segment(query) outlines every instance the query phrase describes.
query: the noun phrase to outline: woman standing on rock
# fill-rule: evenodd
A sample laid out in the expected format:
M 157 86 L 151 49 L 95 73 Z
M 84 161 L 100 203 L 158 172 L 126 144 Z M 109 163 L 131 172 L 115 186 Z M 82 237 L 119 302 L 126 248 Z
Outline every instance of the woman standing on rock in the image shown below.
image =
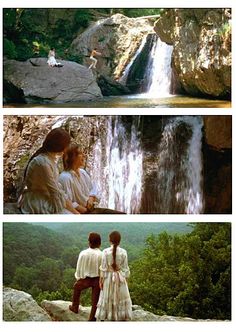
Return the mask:
M 70 142 L 70 135 L 64 130 L 60 128 L 56 128 L 49 132 L 45 139 L 41 148 L 36 151 L 29 161 L 25 170 L 23 183 L 24 189 L 18 201 L 18 206 L 23 214 L 60 214 L 69 213 L 80 214 L 73 206 L 72 203 L 68 198 L 58 181 L 59 173 L 57 166 L 57 158 L 62 156 L 65 150 L 68 146 Z
M 108 214 L 116 214 L 123 213 L 118 211 L 110 209 L 97 207 L 100 200 L 99 196 L 98 191 L 95 184 L 93 184 L 89 175 L 84 168 L 85 166 L 85 154 L 75 143 L 67 148 L 63 156 L 64 171 L 59 175 L 59 181 L 71 202 L 73 202 L 73 206 L 81 213 Z
M 109 236 L 109 240 L 111 244 L 111 247 L 104 249 L 102 256 L 102 263 L 100 269 L 100 286 L 101 290 L 96 313 L 96 319 L 102 321 L 106 320 L 113 321 L 126 321 L 132 319 L 132 304 L 126 279 L 129 277 L 130 271 L 128 265 L 127 251 L 119 246 L 121 238 L 120 232 L 114 231 Z

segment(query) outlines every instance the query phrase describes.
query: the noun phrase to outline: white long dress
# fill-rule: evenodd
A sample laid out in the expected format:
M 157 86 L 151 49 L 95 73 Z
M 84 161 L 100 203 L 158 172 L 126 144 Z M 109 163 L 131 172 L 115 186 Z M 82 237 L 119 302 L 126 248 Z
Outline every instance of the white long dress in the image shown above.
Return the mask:
M 54 51 L 50 51 L 48 57 L 47 64 L 52 67 L 56 66 L 61 65 L 61 63 L 56 61 L 55 57 L 55 53 Z
M 116 256 L 116 263 L 118 267 L 118 271 L 114 271 L 112 267 L 113 259 L 112 254 L 113 246 L 112 246 L 103 250 L 102 263 L 100 269 L 100 274 L 104 279 L 103 290 L 101 290 L 99 300 L 97 306 L 96 316 L 97 320 L 122 321 L 132 320 L 132 304 L 130 296 L 126 279 L 129 277 L 130 271 L 128 265 L 128 261 L 127 254 L 126 250 L 119 247 L 117 247 Z
M 72 170 L 68 171 L 64 171 L 60 174 L 59 179 L 59 181 L 67 195 L 69 200 L 72 201 L 73 205 L 75 208 L 79 205 L 86 206 L 89 196 L 93 196 L 96 197 L 97 201 L 99 201 L 99 197 L 98 192 L 96 187 L 92 182 L 89 175 L 88 174 L 84 169 L 80 169 L 79 171 L 79 175 L 74 171 Z
M 31 160 L 28 166 L 26 175 L 25 179 L 25 183 L 26 187 L 24 191 L 20 202 L 20 206 L 22 213 L 27 214 L 58 214 L 71 213 L 65 209 L 67 197 L 66 193 L 63 190 L 59 182 L 59 173 L 56 161 L 56 156 L 52 153 L 42 153 L 37 156 Z

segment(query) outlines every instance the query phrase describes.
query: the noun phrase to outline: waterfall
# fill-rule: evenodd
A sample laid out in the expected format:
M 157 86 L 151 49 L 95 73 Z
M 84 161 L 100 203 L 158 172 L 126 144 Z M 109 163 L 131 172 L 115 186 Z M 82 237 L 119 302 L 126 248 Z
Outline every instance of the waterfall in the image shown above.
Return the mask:
M 165 97 L 170 95 L 171 77 L 171 59 L 173 48 L 174 46 L 168 45 L 160 40 L 157 35 L 154 35 L 155 40 L 154 40 L 146 71 L 146 75 L 149 79 L 148 85 L 146 93 L 146 96 L 151 97 Z
M 140 130 L 140 116 L 107 116 L 102 130 L 93 147 L 93 166 L 91 170 L 91 175 L 101 194 L 100 206 L 118 210 L 128 213 L 155 213 L 164 214 L 168 213 L 197 214 L 203 213 L 203 186 L 202 145 L 202 133 L 203 121 L 201 116 L 180 116 L 157 119 L 153 116 L 152 128 L 145 122 Z M 156 123 L 158 127 L 155 135 Z M 101 128 L 98 123 L 97 128 Z
M 203 209 L 202 174 L 202 156 L 201 151 L 202 129 L 203 124 L 201 116 L 180 116 L 171 119 L 164 127 L 161 140 L 157 154 L 157 165 L 156 190 L 157 193 L 156 208 L 160 213 L 180 213 L 195 214 L 202 213 Z M 188 137 L 187 143 L 186 136 Z
M 142 177 L 142 162 L 143 158 L 140 143 L 139 135 L 137 130 L 138 126 L 139 117 L 132 117 L 131 133 L 128 133 L 120 117 L 116 117 L 113 129 L 111 127 L 111 122 L 108 138 L 109 142 L 111 143 L 109 163 L 109 207 L 130 213 L 139 213 L 140 209 L 141 199 Z

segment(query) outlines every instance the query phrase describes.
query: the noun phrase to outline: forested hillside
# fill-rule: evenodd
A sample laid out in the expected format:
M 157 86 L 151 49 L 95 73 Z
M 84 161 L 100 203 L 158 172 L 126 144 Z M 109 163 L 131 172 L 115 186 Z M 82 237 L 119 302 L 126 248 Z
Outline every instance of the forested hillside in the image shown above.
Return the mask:
M 227 223 L 200 223 L 189 226 L 185 223 L 77 223 L 45 223 L 44 226 L 24 223 L 3 223 L 3 247 L 4 285 L 29 292 L 40 303 L 42 299 L 56 299 L 71 300 L 75 267 L 79 251 L 87 247 L 87 234 L 92 231 L 99 232 L 103 240 L 102 249 L 108 245 L 107 236 L 114 228 L 122 233 L 122 245 L 128 252 L 131 275 L 129 285 L 133 304 L 139 304 L 148 310 L 158 314 L 165 314 L 177 316 L 189 316 L 195 318 L 230 319 L 231 309 L 231 225 Z M 87 291 L 83 296 L 82 305 L 90 305 L 90 295 Z

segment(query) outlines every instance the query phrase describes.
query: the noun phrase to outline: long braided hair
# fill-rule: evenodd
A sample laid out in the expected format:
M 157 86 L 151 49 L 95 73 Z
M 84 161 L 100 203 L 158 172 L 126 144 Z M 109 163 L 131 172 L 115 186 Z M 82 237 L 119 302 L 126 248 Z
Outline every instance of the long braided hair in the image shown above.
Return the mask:
M 121 239 L 121 234 L 117 231 L 112 231 L 114 232 L 110 233 L 109 238 L 110 241 L 113 245 L 113 253 L 112 251 L 113 260 L 112 267 L 114 271 L 117 271 L 118 269 L 118 267 L 116 263 L 116 253 L 117 247 L 120 243 Z

